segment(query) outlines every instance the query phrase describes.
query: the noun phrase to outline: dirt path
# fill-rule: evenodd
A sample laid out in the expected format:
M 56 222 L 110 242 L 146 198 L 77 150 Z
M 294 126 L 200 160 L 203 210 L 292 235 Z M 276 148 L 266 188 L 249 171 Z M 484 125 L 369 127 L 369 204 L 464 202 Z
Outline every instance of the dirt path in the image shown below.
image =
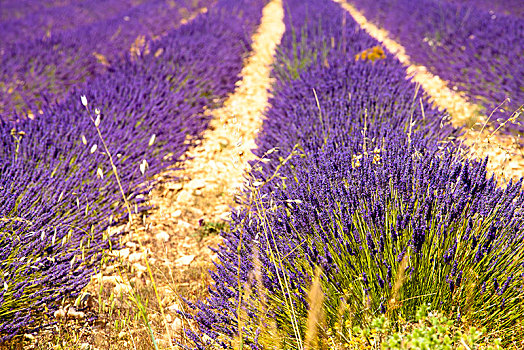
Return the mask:
M 248 161 L 255 158 L 251 151 L 256 146 L 254 140 L 261 124 L 264 111 L 268 108 L 269 89 L 271 85 L 270 73 L 276 50 L 285 30 L 283 19 L 284 15 L 281 0 L 273 0 L 264 8 L 261 23 L 253 37 L 252 54 L 245 64 L 241 74 L 242 78 L 234 92 L 225 102 L 223 107 L 209 112 L 213 118 L 200 144 L 186 154 L 185 169 L 178 175 L 184 178 L 182 182 L 164 185 L 153 192 L 151 203 L 159 208 L 146 220 L 150 223 L 148 237 L 155 237 L 162 247 L 162 264 L 169 265 L 178 271 L 174 282 L 165 286 L 161 294 L 166 298 L 165 306 L 169 310 L 180 309 L 182 304 L 176 294 L 182 295 L 187 298 L 203 298 L 205 294 L 205 285 L 209 284 L 207 270 L 212 267 L 211 262 L 216 256 L 208 247 L 218 245 L 222 238 L 216 234 L 223 228 L 231 210 L 235 203 L 234 198 L 243 184 L 243 176 L 248 167 Z M 177 320 L 173 314 L 174 332 L 179 331 L 178 326 L 184 323 Z
M 478 132 L 486 122 L 487 116 L 480 115 L 478 106 L 467 101 L 463 93 L 454 91 L 447 82 L 432 74 L 423 66 L 412 63 L 403 46 L 389 38 L 389 33 L 371 23 L 354 7 L 344 0 L 332 0 L 342 6 L 367 33 L 377 40 L 406 67 L 408 74 L 415 83 L 419 84 L 428 96 L 440 110 L 446 109 L 450 114 L 452 124 L 456 126 L 475 126 L 467 131 L 463 138 L 456 142 L 463 142 L 471 148 L 467 157 L 474 158 L 482 158 L 489 155 L 488 169 L 497 175 L 501 184 L 513 179 L 518 179 L 524 175 L 524 152 L 513 137 L 495 132 L 489 126 Z

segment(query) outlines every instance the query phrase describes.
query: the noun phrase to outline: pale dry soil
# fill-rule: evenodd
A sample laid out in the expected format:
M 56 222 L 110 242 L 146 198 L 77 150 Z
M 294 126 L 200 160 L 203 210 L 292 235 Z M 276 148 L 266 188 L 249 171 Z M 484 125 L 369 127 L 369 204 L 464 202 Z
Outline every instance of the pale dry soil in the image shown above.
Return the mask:
M 277 47 L 285 30 L 281 0 L 272 0 L 264 9 L 260 25 L 253 37 L 252 53 L 246 60 L 234 93 L 227 98 L 222 108 L 205 111 L 213 116 L 209 126 L 196 147 L 187 152 L 182 170 L 176 171 L 179 181 L 157 185 L 151 192 L 150 204 L 156 208 L 140 218 L 135 217 L 132 232 L 122 238 L 123 249 L 111 252 L 109 257 L 116 257 L 116 262 L 103 264 L 100 274 L 93 277 L 78 305 L 87 306 L 86 310 L 79 315 L 79 306 L 68 304 L 55 314 L 58 324 L 35 339 L 26 348 L 53 349 L 155 349 L 155 342 L 159 349 L 177 349 L 186 342 L 184 329 L 195 326 L 178 312 L 186 311 L 182 297 L 193 301 L 205 299 L 210 281 L 208 270 L 212 269 L 216 255 L 211 249 L 220 243 L 219 230 L 228 228 L 227 220 L 232 208 L 236 206 L 235 199 L 242 187 L 249 160 L 256 159 L 250 150 L 255 148 L 254 140 L 261 125 L 264 111 L 268 108 L 269 89 L 272 83 L 270 73 Z M 97 321 L 91 326 L 84 320 L 91 315 L 97 315 Z M 139 312 L 142 304 L 144 312 Z

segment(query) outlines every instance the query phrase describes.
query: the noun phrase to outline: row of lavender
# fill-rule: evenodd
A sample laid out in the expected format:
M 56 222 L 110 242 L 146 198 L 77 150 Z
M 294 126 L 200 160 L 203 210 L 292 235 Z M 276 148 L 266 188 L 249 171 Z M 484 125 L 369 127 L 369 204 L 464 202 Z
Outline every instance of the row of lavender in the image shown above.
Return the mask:
M 78 26 L 47 38 L 40 38 L 33 40 L 19 40 L 0 47 L 0 111 L 4 116 L 16 113 L 22 117 L 36 115 L 43 105 L 63 98 L 72 87 L 108 70 L 126 54 L 134 44 L 134 55 L 147 54 L 151 49 L 145 46 L 146 41 L 170 30 L 182 20 L 201 8 L 211 5 L 215 0 L 180 0 L 171 4 L 163 0 L 152 0 L 121 12 L 117 15 L 89 24 Z M 21 35 L 20 31 L 31 27 L 18 26 L 13 23 L 6 23 L 6 27 L 0 29 L 6 37 L 17 38 Z M 114 5 L 107 1 L 104 5 L 108 13 Z M 63 17 L 62 21 L 67 23 L 69 17 Z M 26 19 L 31 22 L 32 18 Z
M 377 315 L 385 315 L 394 322 L 413 319 L 419 305 L 427 304 L 456 321 L 487 326 L 494 331 L 515 326 L 524 310 L 522 294 L 524 274 L 524 194 L 521 189 L 522 181 L 502 189 L 485 171 L 486 161 L 464 161 L 462 150 L 449 143 L 447 138 L 458 134 L 438 111 L 432 108 L 413 83 L 406 81 L 406 71 L 394 57 L 355 60 L 355 56 L 379 44 L 351 21 L 339 6 L 328 0 L 305 3 L 300 0 L 286 0 L 286 30 L 274 74 L 276 79 L 270 109 L 257 142 L 257 155 L 267 159 L 256 165 L 242 210 L 233 213 L 230 232 L 223 232 L 224 241 L 217 251 L 219 257 L 208 300 L 189 304 L 194 310 L 193 317 L 200 325 L 200 334 L 189 332 L 197 349 L 205 349 L 210 343 L 225 348 L 242 345 L 255 349 L 268 348 L 280 343 L 282 348 L 302 348 L 308 317 L 308 294 L 317 265 L 321 269 L 325 326 L 318 334 L 324 344 L 345 344 L 351 337 L 352 327 L 365 325 Z M 510 331 L 501 337 L 512 337 Z
M 33 39 L 39 39 L 52 36 L 62 31 L 113 17 L 145 1 L 129 0 L 122 1 L 110 0 L 91 0 L 87 1 L 75 2 L 62 6 L 47 8 L 41 11 L 34 11 L 21 18 L 7 20 L 0 22 L 0 30 L 3 36 L 0 45 L 4 46 L 11 42 Z
M 2 2 L 2 6 L 0 8 L 0 20 L 3 21 L 13 19 L 18 19 L 35 12 L 41 11 L 45 11 L 45 9 L 50 8 L 62 6 L 66 6 L 76 0 L 43 0 L 39 1 L 29 0 L 21 0 L 17 1 L 6 1 Z
M 83 86 L 74 88 L 62 103 L 44 106 L 42 115 L 34 120 L 23 119 L 16 123 L 4 121 L 0 122 L 0 239 L 0 321 L 0 343 L 24 332 L 34 331 L 53 320 L 49 316 L 64 297 L 76 297 L 95 271 L 104 251 L 115 239 L 106 235 L 108 228 L 127 216 L 107 153 L 83 105 L 85 101 L 95 119 L 96 109 L 100 111 L 99 129 L 116 166 L 125 194 L 134 210 L 142 210 L 153 176 L 165 169 L 179 163 L 180 157 L 205 128 L 208 120 L 203 113 L 204 107 L 211 108 L 221 101 L 234 88 L 250 45 L 250 38 L 260 19 L 264 1 L 222 0 L 207 13 L 150 44 L 151 54 L 134 60 L 126 59 L 109 73 L 92 80 Z
M 448 81 L 460 91 L 464 91 L 471 100 L 485 107 L 485 113 L 489 114 L 494 111 L 493 119 L 496 125 L 506 120 L 524 101 L 524 18 L 492 12 L 467 4 L 452 3 L 446 0 L 424 0 L 420 1 L 402 0 L 382 0 L 376 1 L 352 0 L 351 2 L 371 21 L 388 30 L 394 39 L 405 47 L 407 53 L 415 63 L 424 65 L 433 73 Z M 513 127 L 517 134 L 524 132 L 524 122 L 520 119 L 520 124 Z M 495 109 L 509 97 L 510 102 L 503 105 L 502 109 Z M 511 2 L 500 6 L 511 6 Z
M 524 3 L 520 0 L 506 0 L 502 1 L 484 0 L 447 0 L 458 5 L 472 6 L 488 11 L 491 15 L 495 14 L 496 15 L 500 14 L 514 16 L 522 18 L 524 17 Z

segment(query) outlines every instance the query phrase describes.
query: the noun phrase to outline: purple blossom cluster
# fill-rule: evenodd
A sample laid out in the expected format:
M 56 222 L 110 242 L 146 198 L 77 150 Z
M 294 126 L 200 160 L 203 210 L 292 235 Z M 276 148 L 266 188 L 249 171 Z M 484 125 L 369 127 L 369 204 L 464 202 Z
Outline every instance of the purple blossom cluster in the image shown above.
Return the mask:
M 113 69 L 114 65 L 127 54 L 140 36 L 145 38 L 137 47 L 142 55 L 151 48 L 145 46 L 146 42 L 174 28 L 194 11 L 204 6 L 208 6 L 215 1 L 209 0 L 177 0 L 174 6 L 163 0 L 152 0 L 121 11 L 116 15 L 100 19 L 92 23 L 75 26 L 68 30 L 31 40 L 18 40 L 19 36 L 24 36 L 24 30 L 30 33 L 39 32 L 32 27 L 34 19 L 27 17 L 20 22 L 29 21 L 25 26 L 15 22 L 0 24 L 0 30 L 7 39 L 4 45 L 0 43 L 0 113 L 10 116 L 14 111 L 21 116 L 36 115 L 43 105 L 62 99 L 73 86 L 78 85 L 99 74 Z M 70 22 L 71 26 L 75 24 L 75 17 L 63 16 L 60 23 Z M 108 12 L 110 12 L 111 3 L 105 2 Z
M 107 74 L 99 76 L 80 87 L 74 87 L 62 102 L 42 106 L 43 114 L 34 120 L 21 118 L 15 123 L 2 114 L 0 125 L 0 239 L 0 344 L 20 334 L 35 331 L 53 321 L 51 314 L 62 299 L 77 296 L 96 270 L 104 251 L 115 243 L 115 236 L 108 236 L 107 229 L 128 217 L 107 155 L 80 97 L 84 95 L 90 110 L 100 110 L 100 131 L 114 160 L 126 196 L 135 210 L 147 210 L 146 199 L 154 176 L 166 168 L 180 166 L 180 157 L 206 127 L 208 120 L 203 111 L 220 103 L 234 88 L 250 45 L 250 38 L 259 22 L 265 1 L 223 0 L 199 17 L 150 44 L 152 54 L 133 59 L 127 57 Z M 147 168 L 138 166 L 147 160 Z
M 352 0 L 351 3 L 364 13 L 367 19 L 388 30 L 392 37 L 405 47 L 407 53 L 414 62 L 425 66 L 434 74 L 449 82 L 452 88 L 465 92 L 469 99 L 483 106 L 487 115 L 493 112 L 492 120 L 496 126 L 506 120 L 524 103 L 524 63 L 523 59 L 524 47 L 524 18 L 519 16 L 505 15 L 474 6 L 478 2 L 461 5 L 461 1 L 431 0 L 414 1 L 410 0 L 380 0 L 376 1 Z M 524 122 L 521 118 L 511 129 L 518 137 L 524 130 Z M 522 9 L 522 1 L 518 4 L 502 1 L 489 2 L 513 9 L 512 4 Z M 502 108 L 496 108 L 509 98 L 511 102 L 502 104 Z
M 257 144 L 256 155 L 271 160 L 254 164 L 250 187 L 246 190 L 242 209 L 232 213 L 231 230 L 222 233 L 224 243 L 217 249 L 218 259 L 208 300 L 187 303 L 194 311 L 188 315 L 199 323 L 199 333 L 188 332 L 196 349 L 206 349 L 210 345 L 231 348 L 233 343 L 256 349 L 264 348 L 261 342 L 272 321 L 276 322 L 277 335 L 292 348 L 304 334 L 308 310 L 307 297 L 316 266 L 321 266 L 327 327 L 332 327 L 344 313 L 352 325 L 365 324 L 368 315 L 386 313 L 412 319 L 419 305 L 429 303 L 432 308 L 454 316 L 466 314 L 471 323 L 493 327 L 508 327 L 517 323 L 524 306 L 521 297 L 524 274 L 524 263 L 520 257 L 524 243 L 524 197 L 521 181 L 500 189 L 486 171 L 486 161 L 464 161 L 463 149 L 452 142 L 461 132 L 453 128 L 442 113 L 433 108 L 414 84 L 406 79 L 406 71 L 391 54 L 377 61 L 355 60 L 356 55 L 379 44 L 357 26 L 339 6 L 328 0 L 304 3 L 300 0 L 287 0 L 284 4 L 286 11 L 286 30 L 273 73 L 276 80 L 271 101 Z M 402 285 L 395 291 L 395 283 L 400 280 Z M 341 308 L 350 304 L 351 313 Z

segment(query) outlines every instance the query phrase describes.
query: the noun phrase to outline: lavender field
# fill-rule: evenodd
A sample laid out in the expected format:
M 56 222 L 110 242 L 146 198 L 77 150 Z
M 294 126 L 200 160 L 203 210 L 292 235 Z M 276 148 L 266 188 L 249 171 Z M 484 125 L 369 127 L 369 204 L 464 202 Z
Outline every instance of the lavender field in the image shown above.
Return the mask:
M 524 141 L 524 11 L 520 1 L 398 0 L 348 0 L 366 19 L 384 30 L 411 58 L 474 106 L 476 125 L 456 125 L 464 116 L 450 114 L 411 79 L 407 68 L 340 5 L 332 0 L 0 0 L 0 349 L 524 349 L 524 154 L 521 148 Z M 505 182 L 487 168 L 496 168 L 500 158 L 487 152 L 473 154 L 466 139 L 504 146 L 511 142 L 521 152 L 510 155 L 518 167 L 500 167 L 512 180 Z

